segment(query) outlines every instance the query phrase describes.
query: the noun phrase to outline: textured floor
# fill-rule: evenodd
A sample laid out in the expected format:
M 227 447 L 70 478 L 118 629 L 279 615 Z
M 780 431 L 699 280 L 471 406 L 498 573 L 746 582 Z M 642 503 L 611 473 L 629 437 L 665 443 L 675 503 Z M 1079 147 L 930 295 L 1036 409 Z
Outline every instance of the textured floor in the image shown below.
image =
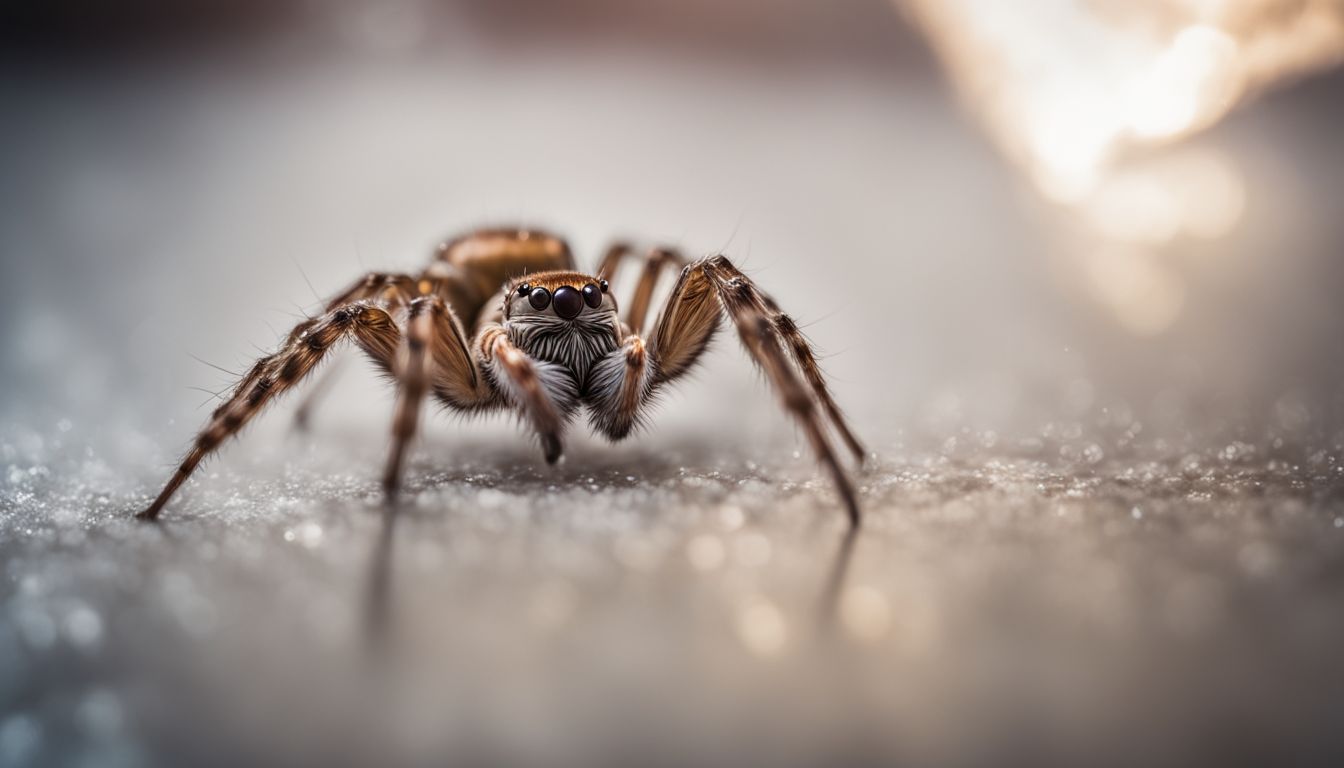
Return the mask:
M 385 513 L 374 480 L 382 445 L 354 434 L 286 437 L 282 420 L 205 472 L 157 527 L 125 519 L 149 493 L 155 470 L 127 477 L 122 458 L 69 449 L 60 436 L 19 431 L 4 441 L 0 686 L 8 703 L 0 732 L 3 764 L 199 764 L 244 759 L 400 763 L 482 760 L 560 764 L 742 760 L 772 764 L 832 764 L 898 758 L 921 764 L 1184 764 L 1277 757 L 1326 764 L 1341 748 L 1344 621 L 1344 467 L 1327 451 L 1289 462 L 1245 443 L 1208 457 L 1110 459 L 1037 441 L 916 456 L 881 452 L 861 478 L 868 521 L 860 534 L 847 536 L 831 494 L 805 457 L 724 441 L 647 439 L 625 452 L 580 442 L 561 467 L 545 469 L 524 443 L 486 434 L 452 445 L 432 436 L 412 466 L 410 491 L 396 514 Z

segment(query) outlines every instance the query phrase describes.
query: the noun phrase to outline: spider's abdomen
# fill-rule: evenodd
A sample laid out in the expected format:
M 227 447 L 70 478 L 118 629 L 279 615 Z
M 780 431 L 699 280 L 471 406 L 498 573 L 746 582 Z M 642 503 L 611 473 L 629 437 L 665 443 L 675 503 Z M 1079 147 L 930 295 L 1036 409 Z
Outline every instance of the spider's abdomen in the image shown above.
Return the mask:
M 426 274 L 445 280 L 453 286 L 452 295 L 446 297 L 457 315 L 469 330 L 478 327 L 482 312 L 498 294 L 500 286 L 517 277 L 535 272 L 574 268 L 574 261 L 568 245 L 562 238 L 543 231 L 521 228 L 481 229 L 440 245 Z

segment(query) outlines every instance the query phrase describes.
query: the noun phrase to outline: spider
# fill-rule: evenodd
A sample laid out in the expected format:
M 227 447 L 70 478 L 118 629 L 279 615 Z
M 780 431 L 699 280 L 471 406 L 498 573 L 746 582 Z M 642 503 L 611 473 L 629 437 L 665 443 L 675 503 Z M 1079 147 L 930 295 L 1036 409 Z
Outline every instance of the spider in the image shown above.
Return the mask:
M 623 321 L 610 287 L 623 260 L 636 254 L 628 244 L 616 243 L 607 250 L 594 276 L 578 272 L 566 241 L 552 234 L 529 229 L 485 229 L 440 245 L 430 263 L 419 275 L 370 272 L 327 303 L 323 312 L 298 324 L 274 353 L 258 359 L 214 412 L 157 498 L 136 517 L 153 521 L 199 463 L 283 393 L 299 385 L 342 340 L 351 340 L 398 385 L 390 452 L 382 479 L 385 492 L 395 499 L 407 445 L 415 434 L 421 402 L 430 394 L 449 408 L 470 412 L 513 409 L 539 438 L 546 462 L 554 463 L 562 456 L 562 431 L 582 408 L 592 430 L 619 442 L 641 423 L 653 396 L 694 367 L 727 313 L 749 355 L 764 372 L 834 482 L 852 528 L 859 525 L 860 513 L 853 485 L 833 450 L 826 429 L 828 423 L 861 465 L 865 454 L 829 391 L 812 348 L 790 317 L 725 257 L 717 254 L 689 263 L 674 249 L 656 247 L 647 254 Z M 650 334 L 641 336 L 657 280 L 665 270 L 681 265 L 681 273 Z

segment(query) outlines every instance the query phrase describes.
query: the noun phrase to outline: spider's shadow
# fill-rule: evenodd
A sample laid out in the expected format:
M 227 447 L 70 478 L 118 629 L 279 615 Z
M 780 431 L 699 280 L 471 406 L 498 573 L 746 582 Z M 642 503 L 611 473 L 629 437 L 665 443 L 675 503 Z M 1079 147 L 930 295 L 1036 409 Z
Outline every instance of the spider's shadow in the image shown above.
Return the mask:
M 685 439 L 656 445 L 615 447 L 583 439 L 567 447 L 565 458 L 556 465 L 545 465 L 537 448 L 524 442 L 476 441 L 461 444 L 430 440 L 413 461 L 407 479 L 407 489 L 411 491 L 434 489 L 469 483 L 474 487 L 507 487 L 516 491 L 544 491 L 554 485 L 590 485 L 600 487 L 628 487 L 634 484 L 654 486 L 683 477 L 687 472 L 708 473 L 728 471 L 737 474 L 758 474 L 760 470 L 747 468 L 748 452 L 726 452 L 724 445 L 702 440 Z M 451 457 L 470 457 L 469 461 L 453 461 Z
M 390 503 L 383 508 L 379 530 L 370 558 L 365 599 L 364 626 L 366 647 L 377 655 L 387 649 L 392 623 L 392 583 L 391 574 L 394 549 L 395 529 L 401 513 L 398 506 Z M 823 585 L 817 609 L 817 625 L 819 638 L 824 641 L 834 638 L 839 619 L 839 601 L 847 580 L 859 529 L 851 528 L 844 532 L 835 551 Z
M 401 512 L 396 503 L 386 503 L 382 510 L 378 536 L 376 537 L 369 562 L 364 611 L 364 629 L 366 645 L 371 652 L 377 654 L 386 649 L 391 627 L 392 601 L 391 569 L 394 550 L 395 528 Z
M 466 485 L 475 488 L 508 487 L 511 491 L 543 493 L 556 485 L 586 484 L 601 487 L 629 487 L 633 484 L 654 487 L 684 476 L 686 472 L 723 472 L 724 446 L 688 439 L 660 449 L 613 450 L 602 446 L 580 446 L 569 461 L 550 467 L 541 462 L 533 446 L 493 443 L 442 445 L 443 450 L 473 457 L 469 464 L 458 464 L 446 470 L 427 462 L 420 471 L 412 474 L 406 490 L 415 491 Z M 364 628 L 368 648 L 376 652 L 386 648 L 392 630 L 393 600 L 392 566 L 395 553 L 395 531 L 402 514 L 415 514 L 414 509 L 404 509 L 394 501 L 382 506 L 379 530 L 370 555 L 365 595 Z M 845 587 L 859 529 L 846 529 L 831 558 L 818 602 L 818 628 L 822 636 L 831 636 L 838 620 L 839 601 Z M 755 469 L 733 467 L 729 471 L 757 473 Z M 439 445 L 431 444 L 431 453 L 439 453 Z
M 860 528 L 848 528 L 843 535 L 832 558 L 831 565 L 824 582 L 818 606 L 818 631 L 823 640 L 833 637 L 839 620 L 839 602 L 847 579 L 855 545 Z
M 407 491 L 414 491 L 469 484 L 472 488 L 507 487 L 515 491 L 541 493 L 555 484 L 630 485 L 629 476 L 639 477 L 638 483 L 652 485 L 680 476 L 688 462 L 680 460 L 682 454 L 693 456 L 706 446 L 682 446 L 672 454 L 650 451 L 624 452 L 595 449 L 580 450 L 576 460 L 553 467 L 546 466 L 528 446 L 503 446 L 495 444 L 457 446 L 457 450 L 472 454 L 474 466 L 466 465 L 447 470 L 429 471 L 407 482 Z M 386 651 L 393 631 L 393 566 L 397 525 L 404 514 L 416 514 L 395 501 L 386 501 L 381 508 L 379 527 L 369 558 L 364 597 L 363 626 L 365 645 L 372 654 L 379 655 Z M 694 466 L 709 469 L 713 466 L 702 462 L 689 462 Z

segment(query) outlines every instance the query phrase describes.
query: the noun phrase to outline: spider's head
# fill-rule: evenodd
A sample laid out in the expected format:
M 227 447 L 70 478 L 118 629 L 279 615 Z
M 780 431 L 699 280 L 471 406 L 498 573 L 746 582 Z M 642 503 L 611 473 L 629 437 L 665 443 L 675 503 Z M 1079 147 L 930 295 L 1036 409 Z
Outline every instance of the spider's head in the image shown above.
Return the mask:
M 593 361 L 616 347 L 620 335 L 616 303 L 605 280 L 575 272 L 556 271 L 535 273 L 518 278 L 507 286 L 504 299 L 504 324 L 513 343 L 534 357 L 563 365 L 573 371 L 581 382 Z
M 561 320 L 577 322 L 583 314 L 602 316 L 604 320 L 615 314 L 616 308 L 606 280 L 572 272 L 541 272 L 516 279 L 506 288 L 505 319 L 528 317 L 552 316 Z

